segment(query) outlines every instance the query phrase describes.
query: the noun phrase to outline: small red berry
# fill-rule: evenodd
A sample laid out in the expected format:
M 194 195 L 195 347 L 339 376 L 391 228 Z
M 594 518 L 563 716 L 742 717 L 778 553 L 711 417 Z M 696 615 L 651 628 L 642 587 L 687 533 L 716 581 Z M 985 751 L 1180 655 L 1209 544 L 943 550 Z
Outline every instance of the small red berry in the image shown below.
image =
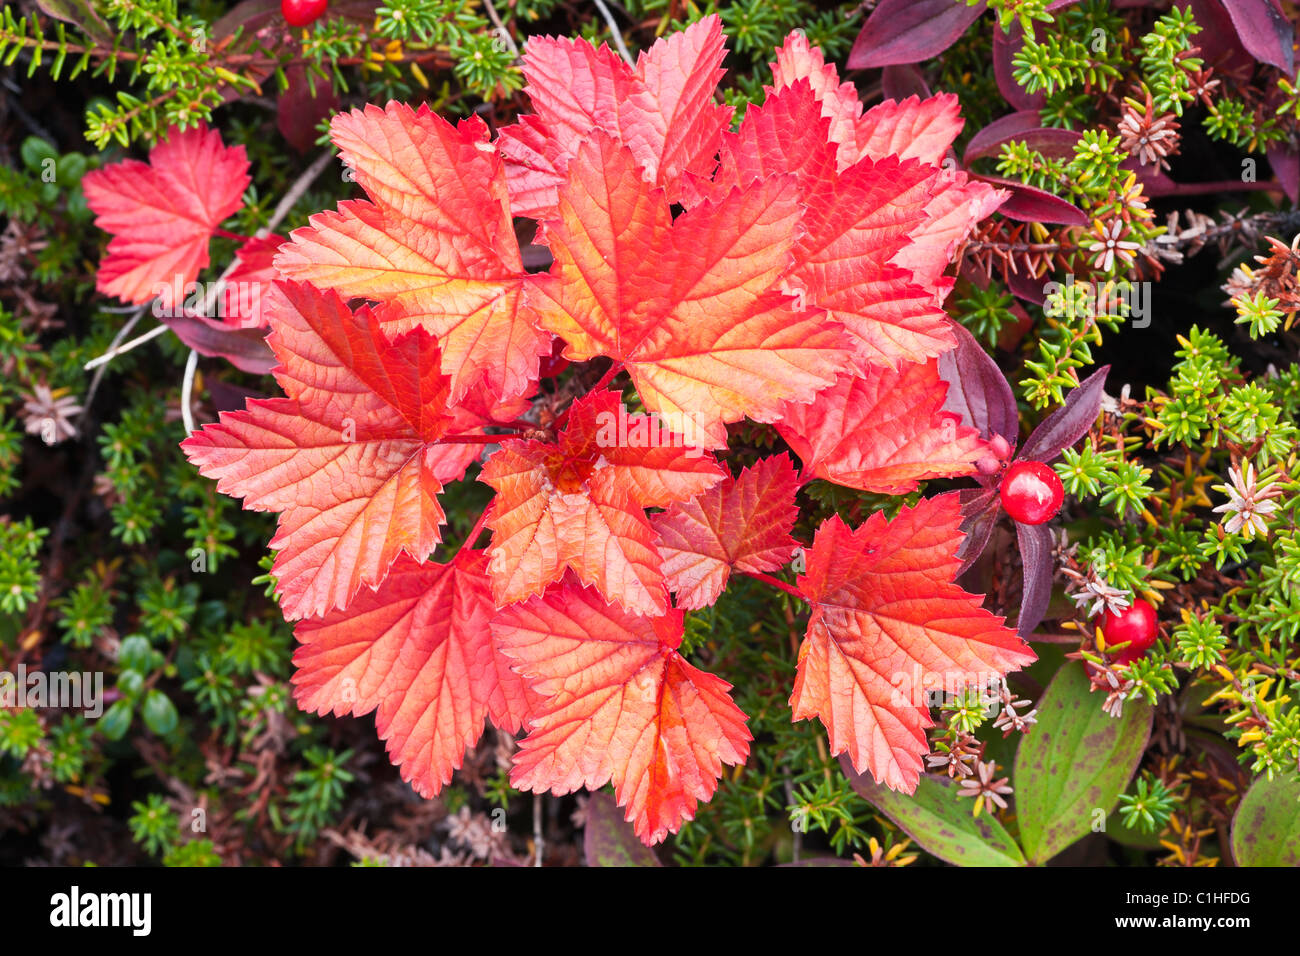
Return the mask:
M 1050 466 L 1036 461 L 1015 461 L 1007 470 L 1000 487 L 1001 502 L 1008 514 L 1015 520 L 1023 524 L 1034 525 L 1045 523 L 1057 514 L 1063 501 L 1064 493 L 1062 482 Z
M 1156 640 L 1156 611 L 1150 603 L 1142 599 L 1136 599 L 1131 606 L 1116 614 L 1108 610 L 1103 613 L 1100 620 L 1103 637 L 1107 647 L 1127 642 L 1128 646 L 1115 653 L 1117 662 L 1126 664 L 1144 656 Z
M 320 18 L 326 11 L 328 0 L 281 0 L 280 7 L 284 18 L 290 26 L 297 27 L 305 26 Z

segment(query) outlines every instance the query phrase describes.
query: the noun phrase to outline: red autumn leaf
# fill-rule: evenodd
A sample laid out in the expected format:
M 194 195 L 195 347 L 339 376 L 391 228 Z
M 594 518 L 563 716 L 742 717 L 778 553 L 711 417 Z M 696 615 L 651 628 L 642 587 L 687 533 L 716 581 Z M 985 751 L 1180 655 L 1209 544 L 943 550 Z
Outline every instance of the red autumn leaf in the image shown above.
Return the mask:
M 699 196 L 716 198 L 732 188 L 759 182 L 788 170 L 797 173 L 800 186 L 803 234 L 794 247 L 793 284 L 802 289 L 808 306 L 824 309 L 847 329 L 860 368 L 873 363 L 892 367 L 901 361 L 921 361 L 946 351 L 953 343 L 950 325 L 934 297 L 933 282 L 948 264 L 949 249 L 935 256 L 915 240 L 931 213 L 946 214 L 935 202 L 937 170 L 916 160 L 901 163 L 893 157 L 865 158 L 837 171 L 837 146 L 830 140 L 832 127 L 806 77 L 775 91 L 764 104 L 750 109 L 736 134 L 725 136 L 718 173 L 712 183 L 692 184 Z M 936 266 L 929 285 L 918 285 L 909 267 L 929 269 Z
M 113 235 L 97 273 L 97 290 L 133 304 L 146 304 L 158 294 L 160 287 L 183 287 L 197 278 L 200 270 L 209 264 L 208 244 L 218 225 L 241 207 L 243 192 L 250 182 L 245 147 L 223 147 L 220 135 L 201 124 L 196 128 L 181 131 L 174 128 L 151 150 L 148 163 L 129 159 L 86 174 L 82 182 L 87 205 L 97 216 L 95 225 Z
M 676 593 L 676 607 L 692 611 L 714 603 L 725 587 L 732 569 L 755 572 L 775 571 L 789 560 L 797 542 L 789 535 L 798 514 L 795 499 L 799 484 L 789 457 L 782 455 L 762 460 L 742 471 L 738 480 L 726 475 L 723 481 L 687 502 L 675 504 L 663 513 L 654 516 L 652 522 L 661 539 L 658 548 L 669 588 Z
M 957 98 L 949 94 L 880 103 L 864 114 L 854 86 L 840 83 L 834 65 L 826 64 L 819 49 L 810 48 L 805 37 L 792 33 L 772 64 L 776 92 L 807 80 L 830 125 L 830 141 L 838 146 L 838 167 L 842 171 L 866 158 L 878 162 L 894 156 L 898 161 L 915 160 L 931 168 L 930 193 L 922 223 L 909 233 L 909 240 L 890 261 L 911 272 L 912 283 L 923 288 L 935 307 L 941 306 L 953 283 L 950 278 L 940 279 L 954 253 L 976 222 L 992 213 L 1009 194 L 968 177 L 944 159 L 962 125 Z M 912 353 L 914 362 L 924 356 Z
M 535 114 L 501 130 L 497 145 L 506 161 L 514 214 L 551 219 L 566 169 L 592 131 L 599 128 L 626 145 L 655 185 L 662 186 L 672 202 L 679 198 L 680 181 L 685 173 L 707 176 L 711 172 L 720 135 L 727 126 L 732 110 L 714 101 L 714 90 L 725 72 L 719 67 L 726 53 L 719 17 L 712 15 L 654 44 L 632 68 L 607 46 L 596 48 L 581 39 L 534 37 L 527 44 L 522 66 Z
M 492 629 L 501 647 L 541 700 L 532 713 L 528 733 L 516 754 L 510 782 L 517 789 L 565 794 L 584 786 L 594 790 L 612 781 L 617 800 L 643 843 L 655 844 L 693 817 L 698 802 L 711 799 L 724 764 L 739 765 L 747 758 L 751 736 L 745 725 L 746 717 L 729 696 L 730 684 L 687 663 L 678 652 L 683 633 L 683 612 L 672 610 L 660 617 L 647 617 L 609 605 L 597 592 L 570 583 L 499 612 Z
M 796 310 L 794 297 L 778 291 L 781 276 L 788 271 L 800 213 L 796 184 L 792 176 L 773 177 L 699 205 L 673 220 L 664 191 L 647 184 L 629 149 L 597 131 L 580 150 L 559 193 L 559 219 L 546 222 L 544 237 L 555 259 L 551 272 L 537 283 L 535 307 L 541 324 L 568 342 L 565 357 L 581 361 L 603 354 L 625 364 L 647 409 L 663 417 L 669 426 L 706 448 L 726 445 L 725 424 L 747 416 L 763 422 L 778 418 L 785 400 L 805 401 L 829 382 L 848 359 L 840 327 L 819 312 Z
M 539 357 L 551 350 L 550 339 L 535 327 L 521 295 L 526 276 L 513 226 L 502 161 L 487 141 L 487 126 L 476 117 L 453 126 L 423 105 L 417 110 L 393 102 L 385 109 L 371 106 L 334 117 L 331 137 L 371 200 L 341 202 L 338 211 L 313 215 L 310 226 L 294 232 L 275 260 L 282 274 L 352 297 L 368 298 L 384 304 L 375 314 L 391 335 L 422 327 L 437 337 L 445 373 L 451 378 L 454 402 L 482 380 L 502 400 L 526 393 L 537 378 Z
M 498 607 L 519 601 L 544 590 L 571 569 L 582 583 L 593 585 L 607 599 L 644 613 L 662 613 L 668 605 L 662 565 L 655 547 L 655 533 L 643 508 L 664 506 L 692 497 L 716 483 L 724 474 L 713 458 L 685 444 L 648 415 L 629 415 L 614 392 L 597 392 L 573 403 L 566 430 L 554 444 L 533 440 L 507 439 L 486 463 L 480 478 L 498 492 L 488 524 L 494 531 L 490 551 L 493 592 Z
M 265 306 L 271 290 L 271 283 L 281 275 L 274 265 L 274 259 L 286 237 L 273 234 L 249 240 L 235 252 L 236 264 L 225 280 L 226 289 L 224 316 L 226 324 L 238 328 L 258 328 L 266 325 Z
M 354 314 L 336 293 L 322 294 L 305 285 L 278 282 L 268 308 L 272 331 L 267 340 L 281 364 L 275 375 L 289 397 L 250 401 L 246 411 L 221 414 L 219 424 L 208 425 L 181 443 L 188 458 L 206 476 L 218 479 L 218 491 L 243 498 L 246 509 L 281 512 L 272 548 L 279 548 L 272 570 L 279 580 L 282 610 L 289 620 L 346 606 L 363 585 L 377 586 L 401 551 L 423 560 L 439 541 L 444 514 L 436 498 L 443 485 L 443 457 L 458 453 L 435 443 L 448 427 L 447 380 L 439 372 L 438 349 L 431 337 L 419 329 L 390 343 L 366 308 Z
M 295 654 L 294 695 L 304 711 L 360 716 L 375 710 L 378 731 L 403 778 L 425 797 L 433 797 L 462 764 L 464 751 L 478 742 L 486 719 L 508 733 L 518 732 L 529 712 L 531 695 L 492 640 L 489 625 L 494 613 L 483 552 L 464 551 L 449 564 L 421 563 L 408 555 L 400 556 L 377 591 L 361 591 L 345 610 L 334 610 L 323 618 L 299 622 L 295 630 L 300 646 Z
M 949 385 L 939 378 L 936 360 L 925 363 L 903 365 L 896 371 L 873 366 L 864 376 L 845 375 L 808 405 L 793 405 L 776 428 L 803 462 L 805 473 L 846 486 L 874 492 L 901 494 L 915 490 L 920 479 L 973 474 L 974 464 L 986 451 L 975 430 L 961 424 L 960 414 L 942 410 Z
M 955 585 L 961 517 L 957 494 L 949 494 L 902 509 L 891 523 L 879 511 L 853 531 L 837 515 L 822 524 L 807 555 L 808 571 L 797 583 L 812 608 L 806 639 L 799 650 L 795 686 L 791 701 L 795 719 L 819 718 L 828 730 L 832 754 L 847 753 L 855 768 L 893 789 L 911 792 L 918 782 L 927 748 L 925 729 L 932 726 L 924 692 L 927 688 L 977 688 L 1035 660 L 1032 651 L 997 617 L 982 608 L 979 599 Z

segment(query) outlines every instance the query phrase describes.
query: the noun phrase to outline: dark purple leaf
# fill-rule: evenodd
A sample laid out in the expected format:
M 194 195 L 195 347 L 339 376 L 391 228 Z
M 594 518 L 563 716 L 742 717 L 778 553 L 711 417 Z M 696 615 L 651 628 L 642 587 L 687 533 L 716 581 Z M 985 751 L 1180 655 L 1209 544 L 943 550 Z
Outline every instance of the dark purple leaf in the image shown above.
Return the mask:
M 1300 152 L 1275 145 L 1267 148 L 1267 156 L 1274 174 L 1292 204 L 1296 204 L 1300 199 Z
M 933 95 L 920 70 L 911 64 L 893 64 L 882 69 L 881 87 L 884 98 L 901 101 L 910 96 L 926 99 Z
M 239 410 L 246 408 L 247 401 L 251 399 L 264 399 L 269 397 L 263 393 L 226 382 L 218 378 L 205 376 L 204 381 L 215 412 L 221 412 Z
M 40 11 L 53 18 L 74 25 L 83 32 L 102 43 L 108 44 L 112 42 L 115 33 L 102 19 L 88 0 L 35 0 Z
M 587 865 L 594 867 L 627 867 L 634 866 L 655 867 L 662 866 L 656 855 L 637 838 L 633 826 L 627 822 L 612 797 L 603 793 L 591 793 L 586 806 L 586 824 L 584 830 L 584 852 Z
M 967 6 L 955 0 L 883 0 L 874 9 L 854 43 L 847 62 L 848 69 L 861 69 L 921 61 L 937 55 L 950 47 L 987 8 L 983 0 L 975 6 Z
M 1006 273 L 1006 282 L 1009 290 L 1012 294 L 1021 299 L 1037 305 L 1043 305 L 1046 300 L 1045 283 L 1043 279 L 1034 276 L 1027 272 L 1021 271 Z
M 1087 215 L 1075 205 L 1043 190 L 1001 177 L 972 173 L 970 177 L 1010 190 L 1011 196 L 996 210 L 1007 217 L 1021 221 L 1050 223 L 1074 226 L 1083 226 L 1089 223 Z
M 1020 638 L 1025 639 L 1043 619 L 1049 604 L 1055 569 L 1053 558 L 1053 544 L 1052 535 L 1047 525 L 1027 525 L 1016 521 L 1017 538 L 1023 566 L 1023 591 L 1017 629 Z
M 1056 459 L 1064 449 L 1070 447 L 1089 431 L 1100 412 L 1106 376 L 1111 366 L 1102 367 L 1069 392 L 1063 405 L 1047 416 L 1027 439 L 1017 458 L 1023 460 L 1032 460 L 1048 463 Z
M 1246 52 L 1238 40 L 1230 18 L 1221 0 L 1185 0 L 1197 23 L 1202 27 L 1202 31 L 1195 36 L 1194 41 L 1201 52 L 1199 56 L 1206 62 L 1214 66 L 1216 73 L 1253 69 L 1254 61 Z
M 963 489 L 959 492 L 963 519 L 960 527 L 965 536 L 958 548 L 956 556 L 963 562 L 954 578 L 959 577 L 972 566 L 986 547 L 1000 512 L 1000 498 L 995 488 L 987 487 L 974 489 Z
M 1277 0 L 1222 0 L 1224 7 L 1243 46 L 1256 60 L 1283 70 L 1290 78 L 1294 73 L 1294 27 L 1282 10 Z
M 1023 110 L 1000 118 L 978 132 L 967 145 L 963 158 L 966 163 L 982 157 L 997 155 L 1003 144 L 1014 140 L 1023 141 L 1031 148 L 1050 158 L 1068 158 L 1074 156 L 1074 147 L 1081 137 L 1080 133 L 1074 131 L 1041 126 L 1039 110 Z
M 318 135 L 316 127 L 321 120 L 333 114 L 338 109 L 339 100 L 330 80 L 315 77 L 314 94 L 305 66 L 295 65 L 287 68 L 285 72 L 288 87 L 277 99 L 277 127 L 286 140 L 297 150 L 304 153 L 313 150 Z
M 171 328 L 182 342 L 202 355 L 225 358 L 239 369 L 254 374 L 267 374 L 278 364 L 265 340 L 266 330 L 257 328 L 233 329 L 220 322 L 199 316 L 164 316 L 160 319 Z
M 1023 31 L 1018 22 L 1014 22 L 1009 33 L 1004 33 L 1000 27 L 993 28 L 993 61 L 996 83 L 1001 94 L 1014 108 L 1020 111 L 1040 109 L 1044 105 L 1046 97 L 1042 90 L 1034 94 L 1027 93 L 1014 79 L 1013 58 L 1023 45 Z
M 994 434 L 1000 435 L 1014 446 L 1018 436 L 1018 414 L 1014 395 L 999 367 L 968 331 L 958 323 L 953 323 L 957 346 L 941 355 L 938 360 L 940 377 L 950 385 L 943 408 L 960 415 L 963 423 L 976 429 L 984 439 L 991 439 Z

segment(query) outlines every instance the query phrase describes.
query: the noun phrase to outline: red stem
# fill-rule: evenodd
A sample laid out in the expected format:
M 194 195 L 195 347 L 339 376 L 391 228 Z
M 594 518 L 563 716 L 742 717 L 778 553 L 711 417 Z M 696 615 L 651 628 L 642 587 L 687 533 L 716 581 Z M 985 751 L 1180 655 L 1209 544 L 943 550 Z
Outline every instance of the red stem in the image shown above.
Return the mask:
M 471 548 L 473 543 L 481 533 L 484 528 L 487 519 L 492 509 L 492 503 L 490 502 L 482 512 L 460 548 L 458 549 L 456 557 L 459 557 L 461 553 Z
M 1236 180 L 1224 180 L 1220 181 L 1180 184 L 1174 189 L 1160 195 L 1163 196 L 1185 196 L 1244 191 L 1281 191 L 1282 187 L 1277 181 L 1273 180 L 1259 182 L 1243 182 Z
M 215 230 L 214 235 L 233 240 L 242 243 L 246 243 L 250 241 L 250 237 L 237 234 L 219 228 Z
M 454 435 L 445 435 L 438 439 L 434 444 L 491 444 L 498 443 L 504 440 L 510 440 L 510 436 L 492 435 Z
M 761 572 L 749 572 L 747 571 L 743 573 L 750 577 L 768 584 L 785 592 L 802 601 L 807 601 L 807 598 L 795 587 L 771 575 Z

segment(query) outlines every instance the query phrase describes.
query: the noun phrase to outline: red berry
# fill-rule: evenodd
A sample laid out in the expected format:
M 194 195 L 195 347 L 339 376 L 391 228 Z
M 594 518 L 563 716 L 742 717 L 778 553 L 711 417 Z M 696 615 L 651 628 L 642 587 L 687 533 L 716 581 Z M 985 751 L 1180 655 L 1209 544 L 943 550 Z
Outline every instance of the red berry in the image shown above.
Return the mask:
M 1137 598 L 1131 606 L 1116 614 L 1108 610 L 1103 613 L 1100 620 L 1103 637 L 1107 647 L 1127 642 L 1128 646 L 1115 653 L 1118 663 L 1129 663 L 1145 655 L 1156 639 L 1156 611 L 1150 603 Z
M 1044 523 L 1056 515 L 1062 504 L 1064 493 L 1062 482 L 1050 466 L 1036 461 L 1015 461 L 1007 470 L 1000 487 L 1001 502 L 1008 514 L 1015 520 L 1023 524 L 1036 525 Z
M 328 0 L 281 0 L 280 6 L 283 17 L 290 26 L 299 27 L 308 25 L 318 19 L 325 13 Z

